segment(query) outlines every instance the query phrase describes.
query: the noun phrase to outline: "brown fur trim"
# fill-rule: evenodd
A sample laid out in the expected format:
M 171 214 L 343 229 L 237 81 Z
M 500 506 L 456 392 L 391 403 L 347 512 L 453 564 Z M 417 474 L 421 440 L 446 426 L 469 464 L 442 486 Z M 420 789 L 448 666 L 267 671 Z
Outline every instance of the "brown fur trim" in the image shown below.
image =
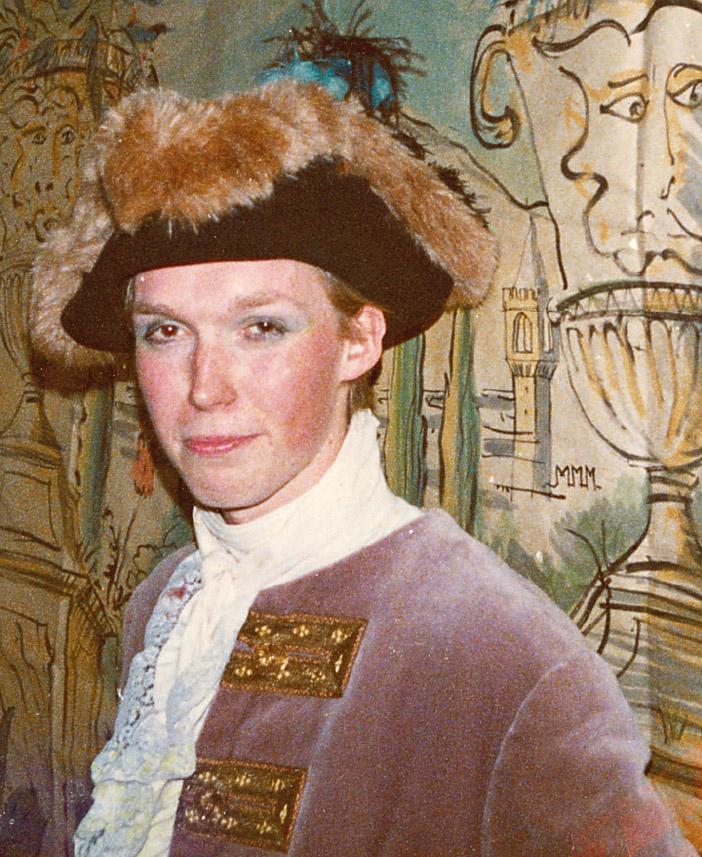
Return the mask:
M 133 232 L 148 215 L 158 212 L 165 219 L 195 226 L 219 217 L 234 206 L 253 205 L 271 194 L 274 181 L 284 174 L 294 174 L 318 157 L 337 158 L 349 173 L 362 176 L 424 249 L 455 281 L 453 305 L 474 306 L 486 292 L 496 265 L 495 243 L 480 217 L 442 183 L 431 168 L 416 158 L 378 122 L 368 116 L 356 101 L 338 101 L 317 85 L 289 81 L 272 83 L 247 93 L 227 95 L 216 100 L 194 101 L 168 91 L 148 90 L 125 99 L 109 114 L 96 136 L 78 202 L 69 224 L 53 235 L 36 263 L 33 320 L 35 348 L 50 361 L 57 360 L 80 372 L 94 366 L 94 353 L 75 345 L 62 331 L 59 319 L 61 310 L 79 287 L 82 273 L 89 270 L 115 227 Z
M 85 180 L 69 223 L 53 232 L 50 239 L 35 259 L 32 301 L 30 311 L 30 327 L 33 358 L 37 372 L 46 382 L 60 386 L 100 384 L 109 379 L 115 359 L 111 354 L 84 348 L 69 337 L 62 327 L 60 317 L 65 306 L 81 285 L 83 272 L 90 270 L 113 230 L 114 226 L 95 181 Z

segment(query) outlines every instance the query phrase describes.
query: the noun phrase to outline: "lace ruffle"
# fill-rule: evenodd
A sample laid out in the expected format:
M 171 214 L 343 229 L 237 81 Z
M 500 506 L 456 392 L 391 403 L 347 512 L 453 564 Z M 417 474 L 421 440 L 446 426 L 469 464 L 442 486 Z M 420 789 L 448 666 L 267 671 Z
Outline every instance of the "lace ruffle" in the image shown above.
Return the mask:
M 178 746 L 164 746 L 164 729 L 154 722 L 153 710 L 154 704 L 153 695 L 157 660 L 162 649 L 176 625 L 185 606 L 202 585 L 199 554 L 195 553 L 180 563 L 160 597 L 146 628 L 144 650 L 133 658 L 115 726 L 115 733 L 94 761 L 91 770 L 95 786 L 93 806 L 75 834 L 75 857 L 130 857 L 139 851 L 148 833 L 159 785 L 167 774 L 164 764 L 173 769 L 181 768 L 180 776 L 188 776 L 192 771 L 182 770 L 189 762 Z

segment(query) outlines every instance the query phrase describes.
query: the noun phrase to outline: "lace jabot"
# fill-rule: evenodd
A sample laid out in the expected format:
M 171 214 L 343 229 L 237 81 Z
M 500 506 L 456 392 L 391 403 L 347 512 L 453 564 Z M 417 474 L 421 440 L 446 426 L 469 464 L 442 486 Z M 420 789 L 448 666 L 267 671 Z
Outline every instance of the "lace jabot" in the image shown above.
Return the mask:
M 245 524 L 229 525 L 215 512 L 195 509 L 194 522 L 198 550 L 181 562 L 160 597 L 146 628 L 144 650 L 134 657 L 112 737 L 93 763 L 94 803 L 75 834 L 76 857 L 147 857 L 167 852 L 180 790 L 170 787 L 191 775 L 195 768 L 195 743 L 209 705 L 216 692 L 236 637 L 257 594 L 268 586 L 287 582 L 337 561 L 387 535 L 418 517 L 420 511 L 391 494 L 384 480 L 377 442 L 377 420 L 368 410 L 355 414 L 337 459 L 315 486 L 287 505 Z M 165 788 L 169 795 L 165 814 L 159 800 Z M 157 813 L 161 832 L 151 836 Z

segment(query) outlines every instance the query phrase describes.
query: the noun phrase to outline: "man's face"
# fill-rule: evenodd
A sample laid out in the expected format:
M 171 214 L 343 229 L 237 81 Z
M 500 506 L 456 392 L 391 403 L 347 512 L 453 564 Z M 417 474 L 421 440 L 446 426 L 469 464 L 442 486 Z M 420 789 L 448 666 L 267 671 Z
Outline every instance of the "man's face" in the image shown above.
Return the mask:
M 599 254 L 612 258 L 623 273 L 630 276 L 646 275 L 658 279 L 676 279 L 685 273 L 702 273 L 702 24 L 702 12 L 679 6 L 668 6 L 654 13 L 644 29 L 630 34 L 609 25 L 592 33 L 585 41 L 560 56 L 561 67 L 580 82 L 587 107 L 588 125 L 581 139 L 564 163 L 591 192 L 584 216 L 591 243 Z
M 672 0 L 661 5 L 651 0 L 600 0 L 589 5 L 587 14 L 548 16 L 514 30 L 481 54 L 474 92 L 475 126 L 486 147 L 483 163 L 523 205 L 544 200 L 556 227 L 559 262 L 565 288 L 578 290 L 597 283 L 633 278 L 694 284 L 702 280 L 702 1 Z M 524 170 L 537 176 L 542 189 L 531 187 L 520 175 Z M 520 122 L 508 121 L 510 109 Z
M 0 207 L 9 223 L 16 222 L 14 241 L 22 242 L 28 238 L 33 242 L 45 240 L 50 230 L 67 218 L 73 205 L 76 189 L 76 179 L 82 147 L 88 135 L 88 126 L 81 114 L 82 106 L 76 93 L 68 87 L 41 88 L 34 86 L 20 85 L 9 93 L 8 102 L 3 104 L 0 110 Z
M 371 367 L 358 360 L 358 349 L 342 336 L 338 315 L 327 295 L 322 272 L 306 264 L 287 260 L 211 263 L 155 270 L 137 276 L 133 312 L 136 341 L 137 376 L 155 431 L 165 451 L 200 505 L 221 509 L 229 523 L 250 520 L 289 502 L 319 480 L 336 456 L 347 430 L 347 383 Z

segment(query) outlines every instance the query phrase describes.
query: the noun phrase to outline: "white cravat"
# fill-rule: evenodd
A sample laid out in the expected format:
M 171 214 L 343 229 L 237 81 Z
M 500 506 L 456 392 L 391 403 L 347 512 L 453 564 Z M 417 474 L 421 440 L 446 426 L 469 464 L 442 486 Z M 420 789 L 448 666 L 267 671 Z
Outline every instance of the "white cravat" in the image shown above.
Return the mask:
M 315 486 L 288 504 L 247 524 L 227 525 L 217 513 L 195 509 L 194 521 L 198 550 L 181 563 L 162 594 L 147 627 L 144 652 L 134 659 L 118 716 L 115 735 L 94 762 L 95 802 L 76 833 L 76 857 L 157 857 L 167 854 L 182 782 L 195 768 L 195 742 L 239 631 L 257 594 L 269 585 L 289 582 L 341 559 L 414 520 L 421 512 L 390 493 L 382 473 L 377 442 L 377 419 L 367 410 L 353 416 L 347 436 L 335 461 Z

